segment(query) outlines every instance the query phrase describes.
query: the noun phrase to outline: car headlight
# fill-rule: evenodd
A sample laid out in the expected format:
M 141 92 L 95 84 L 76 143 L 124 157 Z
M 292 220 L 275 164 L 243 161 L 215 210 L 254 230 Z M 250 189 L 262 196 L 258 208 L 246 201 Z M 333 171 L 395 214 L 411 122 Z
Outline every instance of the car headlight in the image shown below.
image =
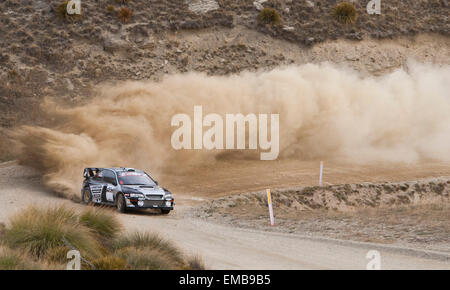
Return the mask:
M 130 193 L 129 196 L 131 198 L 143 198 L 144 196 L 143 194 L 135 193 Z
M 168 200 L 172 200 L 173 198 L 172 194 L 171 193 L 167 193 L 167 191 L 164 196 L 164 199 Z

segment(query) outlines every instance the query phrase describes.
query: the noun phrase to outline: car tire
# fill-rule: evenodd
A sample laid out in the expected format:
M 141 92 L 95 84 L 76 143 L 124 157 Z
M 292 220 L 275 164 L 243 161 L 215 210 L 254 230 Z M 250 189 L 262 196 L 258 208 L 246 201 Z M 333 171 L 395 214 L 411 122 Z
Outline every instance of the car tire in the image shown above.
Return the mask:
M 92 203 L 92 196 L 91 192 L 89 188 L 84 188 L 82 195 L 82 203 L 87 205 Z
M 167 209 L 161 209 L 161 213 L 165 215 L 169 214 L 171 210 Z
M 117 197 L 116 205 L 117 209 L 119 212 L 124 213 L 127 211 L 126 201 L 124 196 L 122 195 L 124 194 L 118 194 Z

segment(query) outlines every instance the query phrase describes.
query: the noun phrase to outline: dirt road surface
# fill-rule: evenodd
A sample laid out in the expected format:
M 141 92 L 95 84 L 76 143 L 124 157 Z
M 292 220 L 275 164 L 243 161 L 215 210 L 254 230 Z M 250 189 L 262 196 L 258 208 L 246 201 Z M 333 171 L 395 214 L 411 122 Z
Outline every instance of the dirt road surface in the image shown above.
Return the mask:
M 381 255 L 381 269 L 450 269 L 450 255 L 446 253 L 429 252 L 371 244 L 328 239 L 304 237 L 296 235 L 235 228 L 225 225 L 219 225 L 193 218 L 188 216 L 189 208 L 203 197 L 180 194 L 176 211 L 167 216 L 163 216 L 147 212 L 116 215 L 129 230 L 140 230 L 155 231 L 172 240 L 187 252 L 201 255 L 209 268 L 214 269 L 365 269 L 369 261 L 366 257 L 369 250 L 378 250 Z M 64 204 L 82 209 L 83 206 L 62 198 L 57 198 L 40 185 L 40 178 L 38 174 L 13 162 L 0 163 L 0 222 L 7 223 L 8 217 L 30 205 L 50 206 L 57 204 Z M 434 170 L 439 172 L 448 171 L 448 167 L 437 166 Z M 436 174 L 430 166 L 423 175 Z M 288 177 L 290 172 L 284 172 Z

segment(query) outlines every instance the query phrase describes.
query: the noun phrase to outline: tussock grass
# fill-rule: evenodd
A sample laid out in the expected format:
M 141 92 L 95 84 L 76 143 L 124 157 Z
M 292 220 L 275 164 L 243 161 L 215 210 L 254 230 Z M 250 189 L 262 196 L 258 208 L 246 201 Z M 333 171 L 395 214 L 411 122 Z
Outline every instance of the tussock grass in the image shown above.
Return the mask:
M 50 263 L 63 263 L 67 262 L 67 252 L 71 250 L 69 247 L 65 246 L 57 246 L 59 247 L 52 248 L 47 251 L 46 258 Z
M 261 10 L 258 15 L 258 20 L 260 23 L 267 24 L 276 25 L 281 23 L 281 17 L 279 13 L 276 9 L 272 8 L 265 8 Z
M 119 10 L 117 15 L 121 22 L 125 23 L 129 22 L 131 18 L 133 15 L 133 13 L 131 9 L 125 7 L 121 7 Z
M 115 7 L 112 5 L 107 5 L 106 8 L 107 12 L 111 13 L 115 12 Z
M 205 270 L 206 268 L 205 264 L 203 260 L 200 256 L 196 255 L 192 256 L 187 259 L 187 269 L 196 270 Z
M 79 218 L 80 223 L 87 227 L 99 236 L 104 239 L 113 239 L 122 228 L 121 225 L 114 215 L 107 210 L 103 209 L 99 210 L 94 208 L 89 208 L 82 213 Z
M 341 2 L 334 7 L 332 11 L 332 15 L 334 19 L 343 24 L 352 24 L 356 22 L 358 14 L 354 5 L 348 2 Z
M 130 265 L 127 262 L 127 261 L 115 255 L 109 255 L 97 259 L 92 262 L 94 266 L 95 266 L 97 270 L 126 270 L 130 269 Z
M 156 249 L 146 248 L 127 247 L 117 251 L 117 255 L 126 261 L 130 265 L 131 269 L 136 270 L 160 270 L 167 269 L 171 270 L 181 268 L 182 266 L 181 260 L 174 263 L 174 261 L 164 253 L 161 252 Z
M 19 251 L 10 249 L 4 246 L 0 246 L 0 270 L 33 270 L 48 269 L 47 265 L 43 265 L 36 262 L 31 259 Z
M 171 242 L 161 237 L 157 234 L 148 233 L 134 232 L 134 233 L 124 236 L 118 239 L 113 246 L 116 250 L 120 250 L 126 248 L 133 248 L 142 250 L 153 251 L 157 252 L 164 256 L 168 260 L 176 264 L 183 264 L 183 256 L 180 250 Z
M 123 227 L 109 210 L 89 208 L 80 213 L 64 206 L 49 208 L 29 207 L 11 218 L 8 227 L 0 223 L 0 269 L 65 269 L 68 261 L 67 253 L 74 248 L 80 252 L 81 256 L 89 261 L 99 270 L 124 270 L 128 269 L 143 270 L 178 269 L 204 269 L 203 263 L 199 257 L 186 258 L 180 250 L 171 242 L 153 233 L 136 233 L 118 236 Z M 82 262 L 81 269 L 90 269 L 88 263 Z
M 96 239 L 93 233 L 87 228 L 80 225 L 74 211 L 65 207 L 61 207 L 45 209 L 30 207 L 21 213 L 13 217 L 10 222 L 10 227 L 6 229 L 4 239 L 7 245 L 12 248 L 20 249 L 28 253 L 35 258 L 43 258 L 47 254 L 49 250 L 59 247 L 64 246 L 64 239 L 79 250 L 83 255 L 96 257 L 100 251 L 101 245 Z

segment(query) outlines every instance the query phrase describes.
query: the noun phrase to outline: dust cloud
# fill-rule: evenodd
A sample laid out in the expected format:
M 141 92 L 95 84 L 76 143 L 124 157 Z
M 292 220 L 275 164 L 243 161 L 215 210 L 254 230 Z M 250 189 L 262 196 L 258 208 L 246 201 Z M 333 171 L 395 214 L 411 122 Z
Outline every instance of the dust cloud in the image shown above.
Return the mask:
M 204 114 L 215 113 L 223 116 L 227 113 L 280 114 L 280 158 L 343 160 L 355 162 L 417 162 L 423 160 L 450 161 L 450 67 L 415 64 L 380 77 L 363 76 L 354 71 L 324 63 L 319 65 L 311 64 L 281 68 L 266 72 L 247 72 L 231 76 L 208 76 L 204 74 L 194 73 L 167 76 L 159 82 L 128 82 L 102 86 L 95 97 L 86 104 L 71 108 L 59 106 L 48 100 L 41 106 L 58 124 L 50 128 L 27 126 L 14 129 L 10 134 L 19 149 L 18 159 L 22 164 L 36 168 L 42 173 L 45 184 L 56 192 L 71 197 L 79 195 L 83 168 L 120 166 L 140 168 L 154 172 L 171 167 L 180 167 L 197 162 L 220 162 L 218 157 L 233 158 L 241 155 L 222 151 L 194 150 L 175 151 L 171 145 L 171 136 L 176 128 L 171 126 L 171 119 L 175 114 L 184 113 L 193 117 L 194 105 L 202 105 Z M 252 150 L 249 155 L 260 156 Z

